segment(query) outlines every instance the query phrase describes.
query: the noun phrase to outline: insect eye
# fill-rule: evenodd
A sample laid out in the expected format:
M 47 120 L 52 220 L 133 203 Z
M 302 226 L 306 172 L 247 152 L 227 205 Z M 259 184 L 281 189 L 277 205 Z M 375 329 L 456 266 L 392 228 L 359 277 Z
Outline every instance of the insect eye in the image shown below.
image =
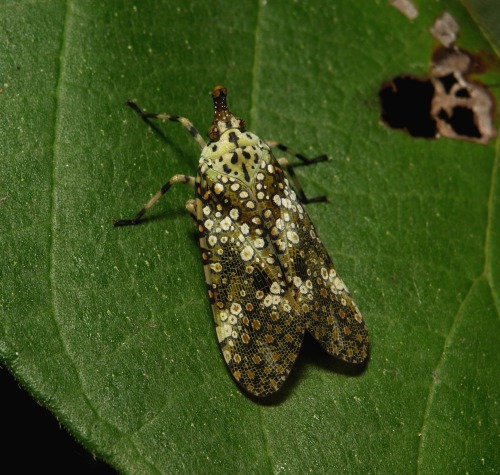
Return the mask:
M 207 134 L 207 135 L 212 141 L 216 141 L 220 138 L 219 131 L 217 127 L 218 126 L 213 125 L 209 130 Z

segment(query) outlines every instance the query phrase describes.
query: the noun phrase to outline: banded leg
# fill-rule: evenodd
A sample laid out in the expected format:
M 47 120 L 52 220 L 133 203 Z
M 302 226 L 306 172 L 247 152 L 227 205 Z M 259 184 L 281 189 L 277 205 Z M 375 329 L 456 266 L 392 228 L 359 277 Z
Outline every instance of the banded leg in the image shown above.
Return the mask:
M 185 203 L 185 207 L 191 216 L 193 218 L 195 227 L 199 227 L 197 225 L 197 206 L 196 199 L 190 199 Z
M 275 147 L 282 151 L 298 158 L 304 165 L 308 165 L 328 160 L 327 155 L 321 155 L 317 157 L 312 158 L 308 158 L 285 145 L 281 143 L 276 141 L 271 140 L 266 142 L 271 148 Z M 292 166 L 294 165 L 289 165 Z
M 177 183 L 188 185 L 194 189 L 195 183 L 195 178 L 187 175 L 178 174 L 175 175 L 166 183 L 160 189 L 144 206 L 132 219 L 122 219 L 114 220 L 112 224 L 116 227 L 121 226 L 133 225 L 137 224 L 146 212 L 169 190 L 171 186 Z
M 149 119 L 157 119 L 163 121 L 170 121 L 177 122 L 183 125 L 189 132 L 198 144 L 202 150 L 206 145 L 205 141 L 197 130 L 194 126 L 188 119 L 174 115 L 163 114 L 149 113 L 143 111 L 135 102 L 131 100 L 127 100 L 125 104 L 134 110 L 143 120 L 149 124 Z
M 279 157 L 278 161 L 285 170 L 292 181 L 295 189 L 299 196 L 301 202 L 305 204 L 316 202 L 329 202 L 329 199 L 323 195 L 311 198 L 307 198 L 303 189 L 293 168 L 294 165 L 289 162 L 289 160 L 284 157 Z M 301 161 L 303 165 L 311 165 L 319 162 L 328 160 L 328 156 L 324 155 L 316 157 L 310 159 L 281 143 L 274 141 L 267 141 L 267 143 L 270 147 L 274 147 L 296 157 Z

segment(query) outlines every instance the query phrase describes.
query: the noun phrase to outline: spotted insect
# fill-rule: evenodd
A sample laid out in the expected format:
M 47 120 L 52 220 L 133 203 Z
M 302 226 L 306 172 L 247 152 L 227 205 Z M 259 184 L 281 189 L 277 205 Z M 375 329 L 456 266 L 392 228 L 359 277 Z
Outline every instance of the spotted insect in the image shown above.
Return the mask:
M 231 113 L 226 104 L 227 90 L 220 85 L 213 89 L 214 117 L 207 144 L 189 120 L 175 115 L 144 113 L 132 100 L 126 103 L 147 122 L 151 119 L 180 122 L 191 134 L 202 150 L 196 177 L 175 174 L 131 220 L 114 220 L 114 226 L 134 225 L 175 183 L 187 184 L 195 189 L 195 199 L 188 200 L 186 207 L 196 222 L 209 297 L 212 306 L 217 338 L 225 361 L 234 378 L 247 392 L 260 397 L 269 396 L 281 388 L 290 372 L 299 352 L 306 329 L 329 354 L 350 363 L 361 363 L 367 358 L 368 350 L 367 328 L 356 305 L 334 267 L 303 205 L 307 203 L 326 200 L 324 196 L 308 199 L 298 183 L 292 167 L 286 159 L 276 159 L 271 150 L 272 146 L 294 155 L 307 165 L 326 159 L 324 155 L 310 160 L 279 143 L 264 141 L 246 130 L 244 121 Z M 296 191 L 292 188 L 284 170 L 294 185 Z

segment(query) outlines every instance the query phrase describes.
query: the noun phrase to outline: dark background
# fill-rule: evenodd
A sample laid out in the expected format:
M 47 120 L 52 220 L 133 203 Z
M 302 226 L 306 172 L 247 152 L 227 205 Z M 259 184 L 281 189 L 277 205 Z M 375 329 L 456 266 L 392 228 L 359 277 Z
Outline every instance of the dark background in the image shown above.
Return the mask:
M 65 473 L 78 474 L 115 474 L 117 473 L 101 460 L 96 459 L 64 429 L 50 412 L 38 404 L 28 393 L 24 391 L 8 371 L 0 366 L 0 391 L 2 406 L 0 418 L 1 418 L 2 441 L 1 445 L 2 467 L 10 467 L 11 473 L 40 473 L 44 471 L 53 474 Z

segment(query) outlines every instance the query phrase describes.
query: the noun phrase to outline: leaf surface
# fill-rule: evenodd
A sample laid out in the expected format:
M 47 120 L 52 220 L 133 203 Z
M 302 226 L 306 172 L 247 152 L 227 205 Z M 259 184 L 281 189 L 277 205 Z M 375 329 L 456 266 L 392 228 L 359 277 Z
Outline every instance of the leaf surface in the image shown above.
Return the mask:
M 461 26 L 459 46 L 487 55 L 491 63 L 484 81 L 499 84 L 494 34 L 487 34 L 477 2 L 420 1 L 418 18 L 412 23 L 386 2 L 257 2 L 145 1 L 136 3 L 114 0 L 107 2 L 1 2 L 0 31 L 4 52 L 0 60 L 1 108 L 0 240 L 2 245 L 0 359 L 35 398 L 48 407 L 78 440 L 123 473 L 464 473 L 495 473 L 500 465 L 498 448 L 500 223 L 499 140 L 486 146 L 461 141 L 416 139 L 382 125 L 377 94 L 381 83 L 401 73 L 427 75 L 435 41 L 427 31 L 440 13 L 450 11 Z M 210 91 L 215 84 L 227 85 L 231 110 L 247 120 L 248 128 L 266 139 L 279 140 L 311 157 L 326 152 L 332 160 L 296 170 L 309 196 L 327 194 L 333 203 L 308 205 L 308 211 L 367 322 L 371 340 L 371 360 L 364 371 L 354 376 L 332 360 L 312 341 L 307 341 L 281 398 L 263 405 L 244 396 L 230 377 L 218 349 L 194 229 L 183 203 L 192 196 L 183 186 L 172 189 L 140 227 L 113 229 L 112 218 L 129 218 L 175 173 L 195 174 L 199 152 L 189 135 L 176 124 L 161 125 L 165 138 L 151 132 L 123 103 L 129 97 L 150 111 L 188 116 L 204 135 L 212 118 Z

